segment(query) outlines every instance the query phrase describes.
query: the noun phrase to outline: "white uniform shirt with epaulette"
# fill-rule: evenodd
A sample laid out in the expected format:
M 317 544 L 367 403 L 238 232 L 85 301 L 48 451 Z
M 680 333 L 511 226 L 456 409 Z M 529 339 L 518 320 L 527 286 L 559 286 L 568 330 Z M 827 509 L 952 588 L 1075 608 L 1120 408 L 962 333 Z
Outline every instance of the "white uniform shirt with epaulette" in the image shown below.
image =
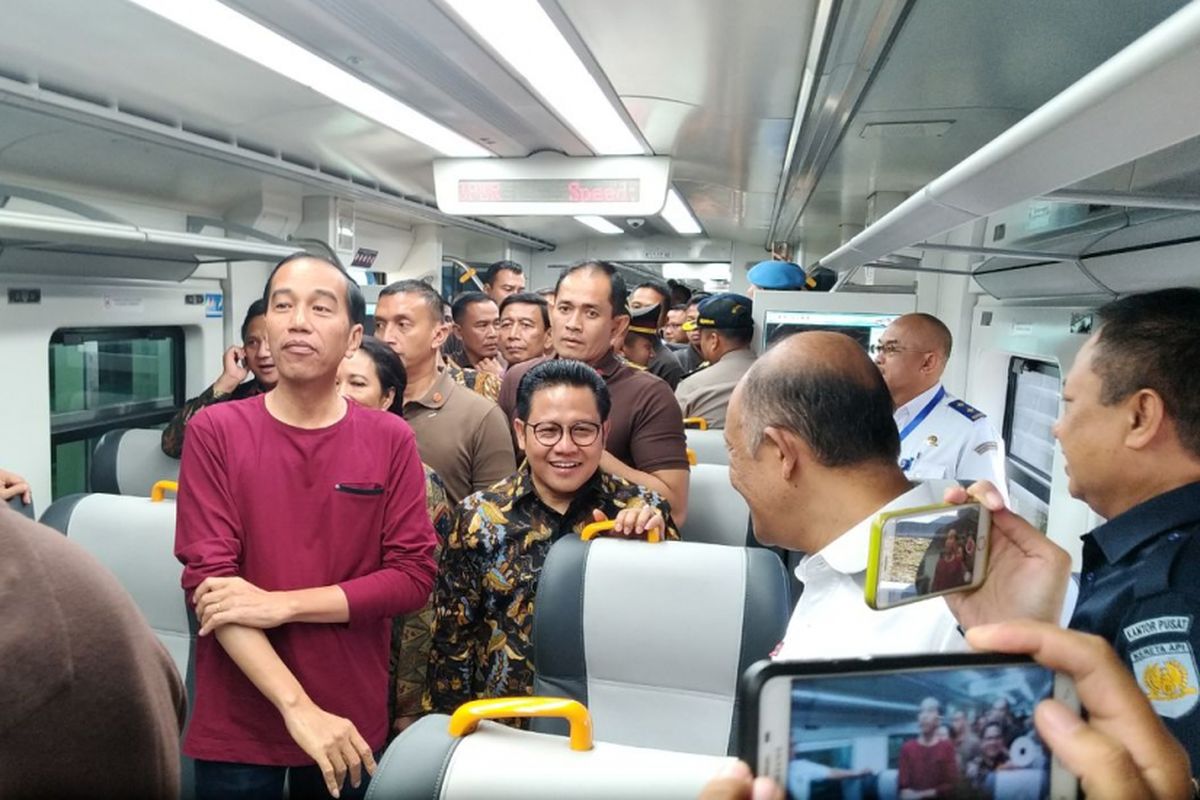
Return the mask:
M 896 410 L 894 419 L 902 436 L 900 466 L 908 478 L 922 480 L 948 478 L 962 481 L 989 480 L 1003 491 L 1006 489 L 1003 443 L 986 415 L 964 402 L 949 395 L 939 383 Z

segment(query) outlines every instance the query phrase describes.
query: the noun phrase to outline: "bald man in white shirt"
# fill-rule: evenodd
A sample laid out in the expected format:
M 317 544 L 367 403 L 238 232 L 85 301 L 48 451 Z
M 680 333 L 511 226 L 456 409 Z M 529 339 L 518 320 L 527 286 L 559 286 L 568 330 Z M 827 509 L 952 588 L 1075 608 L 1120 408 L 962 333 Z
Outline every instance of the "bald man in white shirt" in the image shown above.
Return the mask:
M 890 325 L 872 348 L 875 361 L 886 382 L 895 407 L 894 419 L 901 438 L 900 466 L 907 477 L 921 480 L 948 478 L 963 481 L 987 480 L 999 487 L 1006 487 L 1003 442 L 986 415 L 946 391 L 941 381 L 952 347 L 952 334 L 941 321 L 929 314 L 915 313 L 901 316 Z
M 725 438 L 730 454 L 730 480 L 750 506 L 755 537 L 763 543 L 805 553 L 794 574 L 805 585 L 776 658 L 802 660 L 957 651 L 966 649 L 957 622 L 941 596 L 879 612 L 865 605 L 864 594 L 871 521 L 882 511 L 940 503 L 949 480 L 912 484 L 898 468 L 899 446 L 888 389 L 860 345 L 842 333 L 808 332 L 787 337 L 761 356 L 735 389 L 728 409 Z

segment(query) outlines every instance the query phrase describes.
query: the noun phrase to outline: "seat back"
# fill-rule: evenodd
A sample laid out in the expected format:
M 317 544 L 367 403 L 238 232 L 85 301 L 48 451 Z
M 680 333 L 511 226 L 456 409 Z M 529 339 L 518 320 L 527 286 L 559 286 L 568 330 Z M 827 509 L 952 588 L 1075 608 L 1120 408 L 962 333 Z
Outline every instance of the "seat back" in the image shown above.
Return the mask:
M 182 567 L 174 554 L 175 503 L 169 500 L 154 504 L 146 498 L 101 494 L 70 495 L 55 501 L 42 516 L 41 522 L 63 533 L 80 545 L 112 572 L 132 597 L 152 629 L 171 655 L 181 676 L 187 676 L 192 637 L 181 579 Z
M 31 519 L 35 519 L 34 508 L 32 503 L 26 505 L 19 494 L 7 500 L 7 506 L 11 509 Z
M 149 497 L 153 484 L 161 480 L 178 480 L 180 461 L 163 454 L 161 447 L 161 431 L 153 429 L 116 429 L 103 435 L 95 448 L 90 469 L 90 486 L 93 492 Z
M 597 740 L 711 755 L 725 755 L 736 745 L 740 676 L 751 663 L 767 657 L 784 635 L 789 613 L 787 584 L 779 558 L 771 551 L 686 542 L 650 543 L 602 538 L 587 543 L 571 535 L 554 544 L 540 574 L 533 625 L 535 694 L 573 698 L 589 707 Z M 557 720 L 534 720 L 534 730 L 561 732 L 565 729 Z
M 699 464 L 729 464 L 729 455 L 724 440 L 724 430 L 716 429 L 708 430 L 688 429 L 685 432 L 688 447 L 695 452 Z
M 709 463 L 699 463 L 690 470 L 688 501 L 688 513 L 685 524 L 679 529 L 683 541 L 737 546 L 742 547 L 749 545 L 749 509 L 744 499 L 729 483 L 729 466 Z
M 599 800 L 650 797 L 668 800 L 695 800 L 705 783 L 733 760 L 727 758 L 633 747 L 597 741 L 592 749 L 583 752 L 571 750 L 563 737 L 511 728 L 485 720 L 475 732 L 459 738 L 449 735 L 449 716 L 430 714 L 412 725 L 387 748 L 371 781 L 366 800 L 473 800 L 484 796 L 493 800 Z

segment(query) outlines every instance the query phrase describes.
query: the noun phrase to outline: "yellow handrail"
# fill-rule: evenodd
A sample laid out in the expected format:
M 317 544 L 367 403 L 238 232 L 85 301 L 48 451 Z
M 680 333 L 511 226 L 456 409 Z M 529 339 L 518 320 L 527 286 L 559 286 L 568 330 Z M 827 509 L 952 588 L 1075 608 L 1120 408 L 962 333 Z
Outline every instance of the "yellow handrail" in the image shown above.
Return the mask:
M 694 449 L 690 448 L 686 448 L 686 453 L 689 466 L 695 466 L 698 464 L 698 460 L 697 455 Z
M 167 491 L 178 494 L 178 482 L 170 480 L 160 480 L 153 485 L 151 492 L 150 499 L 152 503 L 162 502 Z
M 591 540 L 601 533 L 613 530 L 615 524 L 615 520 L 605 520 L 598 522 L 593 522 L 584 527 L 580 535 L 581 540 L 586 542 Z M 662 540 L 661 533 L 657 527 L 649 529 L 646 533 L 646 541 L 650 543 L 658 543 Z
M 570 725 L 569 748 L 576 751 L 587 751 L 593 748 L 593 730 L 591 717 L 586 707 L 573 699 L 531 696 L 475 700 L 464 704 L 456 709 L 449 722 L 449 732 L 451 736 L 462 737 L 475 731 L 480 721 L 487 719 L 501 719 L 515 717 L 561 717 L 566 719 Z
M 701 417 L 686 417 L 683 421 L 685 428 L 690 427 L 700 430 L 708 430 L 709 426 L 707 420 Z

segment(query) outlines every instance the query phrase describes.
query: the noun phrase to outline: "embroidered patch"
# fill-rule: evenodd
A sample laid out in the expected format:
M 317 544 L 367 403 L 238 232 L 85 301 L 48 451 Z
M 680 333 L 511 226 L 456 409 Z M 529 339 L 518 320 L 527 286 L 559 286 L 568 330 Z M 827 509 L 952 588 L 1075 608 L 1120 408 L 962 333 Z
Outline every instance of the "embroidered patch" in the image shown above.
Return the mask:
M 927 437 L 926 442 L 927 445 L 934 447 L 938 446 L 939 442 L 937 435 L 931 435 Z
M 1181 718 L 1192 711 L 1200 698 L 1197 687 L 1197 666 L 1191 645 L 1187 642 L 1174 642 L 1162 644 L 1148 645 L 1130 653 L 1130 663 L 1140 687 L 1160 716 L 1171 718 Z
M 1166 633 L 1181 634 L 1185 635 L 1189 634 L 1192 620 L 1191 616 L 1163 616 L 1144 620 L 1124 628 L 1123 632 L 1126 640 L 1131 643 L 1146 637 Z
M 982 455 L 989 452 L 998 450 L 998 443 L 994 441 L 989 441 L 980 444 L 975 447 L 974 450 L 977 454 Z
M 949 404 L 949 407 L 972 421 L 976 421 L 985 417 L 984 413 L 978 410 L 961 400 L 955 400 Z

